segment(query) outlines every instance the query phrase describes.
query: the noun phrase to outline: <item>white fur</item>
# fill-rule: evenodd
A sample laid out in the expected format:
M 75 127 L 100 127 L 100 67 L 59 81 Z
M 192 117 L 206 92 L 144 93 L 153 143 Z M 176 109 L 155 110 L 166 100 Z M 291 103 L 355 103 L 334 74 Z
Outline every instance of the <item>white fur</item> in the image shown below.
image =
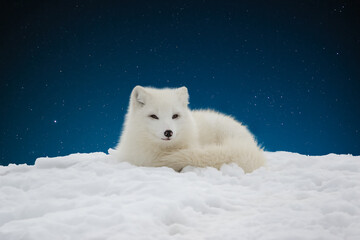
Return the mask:
M 265 164 L 265 158 L 262 150 L 257 144 L 253 136 L 246 127 L 229 116 L 210 110 L 201 110 L 191 111 L 188 107 L 188 92 L 186 87 L 175 89 L 159 89 L 136 86 L 131 93 L 130 102 L 119 144 L 114 152 L 116 159 L 129 162 L 139 166 L 167 166 L 179 171 L 186 166 L 190 165 L 198 167 L 204 167 L 208 166 L 219 168 L 225 163 L 236 163 L 247 172 L 251 172 Z M 171 130 L 173 134 L 169 141 L 164 135 L 165 130 Z M 173 114 L 179 114 L 178 118 L 172 120 Z M 159 119 L 153 119 L 150 115 L 156 115 Z

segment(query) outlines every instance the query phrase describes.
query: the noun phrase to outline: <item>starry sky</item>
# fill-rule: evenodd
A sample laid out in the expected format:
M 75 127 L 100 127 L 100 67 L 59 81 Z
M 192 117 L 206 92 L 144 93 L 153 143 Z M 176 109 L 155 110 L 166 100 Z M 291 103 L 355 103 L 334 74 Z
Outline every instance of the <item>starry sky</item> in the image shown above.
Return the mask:
M 2 1 L 0 10 L 0 164 L 19 163 L 33 164 L 36 158 L 45 156 L 54 157 L 80 152 L 106 151 L 116 145 L 121 131 L 130 93 L 135 85 L 162 87 L 174 87 L 187 86 L 190 92 L 190 108 L 212 108 L 231 115 L 246 125 L 256 136 L 259 143 L 268 151 L 289 151 L 312 155 L 335 153 L 360 155 L 360 96 L 360 17 L 358 1 L 154 1 L 16 1 Z

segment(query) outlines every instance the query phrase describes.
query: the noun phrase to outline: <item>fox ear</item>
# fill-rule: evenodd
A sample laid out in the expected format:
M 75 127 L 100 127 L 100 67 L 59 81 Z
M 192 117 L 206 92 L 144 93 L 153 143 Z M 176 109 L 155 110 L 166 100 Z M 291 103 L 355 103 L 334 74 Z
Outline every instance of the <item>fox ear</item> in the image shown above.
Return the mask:
M 146 101 L 146 96 L 147 94 L 145 88 L 141 86 L 136 86 L 132 91 L 130 100 L 134 106 L 138 106 L 140 107 L 145 105 Z
M 177 92 L 182 102 L 186 105 L 190 104 L 189 103 L 189 98 L 188 89 L 184 86 L 179 88 L 178 87 Z

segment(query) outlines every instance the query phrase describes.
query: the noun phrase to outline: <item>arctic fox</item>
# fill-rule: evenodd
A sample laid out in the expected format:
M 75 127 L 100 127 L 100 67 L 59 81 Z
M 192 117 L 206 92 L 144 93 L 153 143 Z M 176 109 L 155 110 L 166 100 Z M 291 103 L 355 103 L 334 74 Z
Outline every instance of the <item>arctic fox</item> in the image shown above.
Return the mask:
M 115 158 L 120 161 L 125 161 L 140 166 L 152 166 L 157 167 L 166 166 L 178 171 L 189 165 L 197 167 L 214 167 L 219 169 L 224 163 L 237 163 L 246 173 L 251 172 L 265 164 L 265 158 L 262 150 L 246 127 L 229 116 L 210 110 L 198 110 L 192 111 L 188 108 L 189 98 L 187 87 L 172 89 L 159 89 L 136 86 L 131 93 L 129 106 L 119 143 L 114 152 Z

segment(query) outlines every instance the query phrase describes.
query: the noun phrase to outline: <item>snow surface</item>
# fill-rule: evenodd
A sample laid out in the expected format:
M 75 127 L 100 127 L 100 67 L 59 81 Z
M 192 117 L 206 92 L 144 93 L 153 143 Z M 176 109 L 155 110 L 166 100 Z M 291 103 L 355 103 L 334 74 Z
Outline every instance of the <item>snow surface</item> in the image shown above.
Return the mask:
M 138 167 L 125 163 L 115 163 L 106 153 L 75 154 L 63 157 L 37 159 L 34 166 L 22 165 L 0 166 L 0 239 L 47 239 L 176 239 L 292 239 L 360 239 L 360 156 L 328 154 L 320 157 L 307 156 L 286 152 L 266 153 L 268 166 L 246 175 L 237 165 L 224 165 L 220 171 L 213 168 L 200 168 L 186 167 L 181 174 L 165 167 L 159 168 Z

